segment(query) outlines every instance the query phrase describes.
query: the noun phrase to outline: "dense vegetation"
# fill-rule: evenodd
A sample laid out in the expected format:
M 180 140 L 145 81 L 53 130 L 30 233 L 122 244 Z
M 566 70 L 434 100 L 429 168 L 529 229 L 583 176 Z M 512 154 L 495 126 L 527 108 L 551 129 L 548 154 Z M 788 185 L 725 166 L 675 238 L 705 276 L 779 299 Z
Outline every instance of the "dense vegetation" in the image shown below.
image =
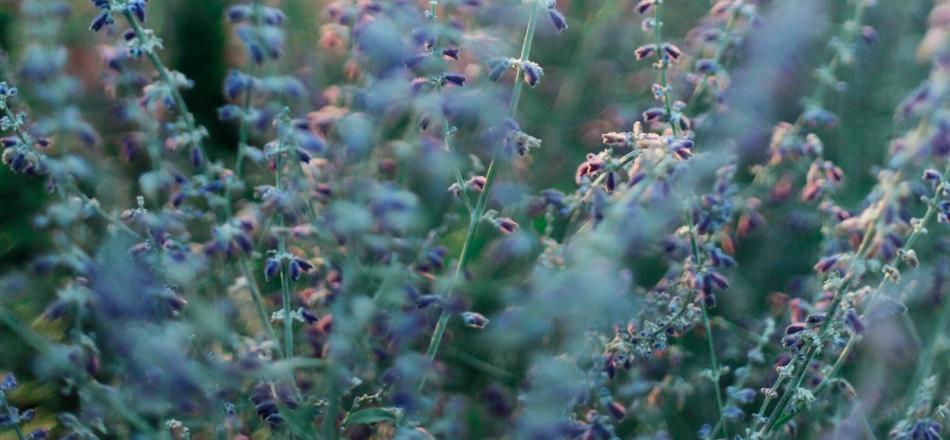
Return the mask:
M 333 439 L 884 438 L 938 440 L 950 421 L 950 239 L 950 0 L 780 0 L 0 0 L 0 187 L 6 207 L 0 216 L 0 438 Z

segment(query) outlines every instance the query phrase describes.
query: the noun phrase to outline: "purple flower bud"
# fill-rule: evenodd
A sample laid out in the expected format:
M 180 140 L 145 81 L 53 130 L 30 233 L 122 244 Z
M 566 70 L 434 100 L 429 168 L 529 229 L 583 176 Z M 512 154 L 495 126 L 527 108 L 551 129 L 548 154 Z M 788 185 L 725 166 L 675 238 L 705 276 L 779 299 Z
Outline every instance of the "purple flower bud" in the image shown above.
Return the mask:
M 242 112 L 241 108 L 235 105 L 226 105 L 218 108 L 218 118 L 223 121 L 232 120 L 238 118 Z
M 635 49 L 635 56 L 637 60 L 642 60 L 651 57 L 655 55 L 657 50 L 657 44 L 646 44 Z
M 415 302 L 417 308 L 421 309 L 431 306 L 429 305 L 437 304 L 441 303 L 441 296 L 433 294 L 429 294 L 427 295 L 422 295 L 417 298 Z
M 671 61 L 676 62 L 681 58 L 682 54 L 682 50 L 675 45 L 671 43 L 663 44 L 663 51 L 666 57 L 668 57 Z
M 46 428 L 40 428 L 31 432 L 26 436 L 26 440 L 45 440 L 49 438 L 49 430 Z
M 814 267 L 817 272 L 822 273 L 826 273 L 837 264 L 839 257 L 838 255 L 834 255 L 828 257 L 822 258 Z
M 70 309 L 70 305 L 67 301 L 57 300 L 48 306 L 44 312 L 43 317 L 49 321 L 53 321 L 58 319 L 66 315 Z
M 813 326 L 822 323 L 826 318 L 826 314 L 822 312 L 811 314 L 806 317 L 805 322 L 809 325 Z
M 547 11 L 552 22 L 558 33 L 568 28 L 564 15 L 561 12 L 551 6 Z
M 244 253 L 250 254 L 254 246 L 252 241 L 249 236 L 245 233 L 242 232 L 234 235 L 235 241 Z
M 942 176 L 938 170 L 932 169 L 928 169 L 924 171 L 923 180 L 935 185 L 942 180 Z
M 862 38 L 866 44 L 870 45 L 875 44 L 879 40 L 879 36 L 876 30 L 871 26 L 862 26 L 861 35 L 862 33 Z
M 269 7 L 265 7 L 263 14 L 264 21 L 267 25 L 272 26 L 278 26 L 282 25 L 286 18 L 286 16 L 281 10 L 274 8 Z
M 706 308 L 709 309 L 715 308 L 717 304 L 716 296 L 713 292 L 704 291 L 702 294 L 702 299 Z
M 252 12 L 250 7 L 246 5 L 233 5 L 226 11 L 229 22 L 234 23 L 239 23 L 245 21 L 250 17 Z
M 458 61 L 460 52 L 458 48 L 445 48 L 442 52 L 443 56 L 444 56 Z
M 718 71 L 718 65 L 715 60 L 709 59 L 701 59 L 696 62 L 696 71 L 705 74 L 709 75 L 714 74 Z
M 103 11 L 93 20 L 90 26 L 90 29 L 95 32 L 100 31 L 104 26 L 113 22 L 111 14 L 107 11 Z
M 610 413 L 617 421 L 622 420 L 626 418 L 627 414 L 626 408 L 620 403 L 616 401 L 611 401 L 607 406 Z
M 657 107 L 653 107 L 646 110 L 642 113 L 643 118 L 645 122 L 650 123 L 658 122 L 659 121 L 666 116 L 666 112 L 663 108 Z
M 845 314 L 845 323 L 853 334 L 860 334 L 864 332 L 865 328 L 864 324 L 855 309 L 849 308 Z
M 720 290 L 723 290 L 729 287 L 729 284 L 727 279 L 719 273 L 710 271 L 705 275 L 704 280 L 707 284 L 712 286 Z
M 224 83 L 224 92 L 226 97 L 231 100 L 238 98 L 241 94 L 250 89 L 252 80 L 248 75 L 236 70 L 231 70 L 227 76 Z
M 788 335 L 782 338 L 781 341 L 782 346 L 787 350 L 791 352 L 798 352 L 804 347 L 805 341 L 801 338 L 799 334 L 795 333 L 794 334 Z
M 718 248 L 714 248 L 710 253 L 710 259 L 714 266 L 731 267 L 736 266 L 736 261 L 730 256 L 726 254 Z
M 639 14 L 646 14 L 655 4 L 657 0 L 641 0 L 636 4 L 635 9 Z
M 472 328 L 481 329 L 485 328 L 489 321 L 486 317 L 479 313 L 473 312 L 467 311 L 469 312 L 463 312 L 461 316 L 465 325 Z
M 291 280 L 295 282 L 301 277 L 302 271 L 297 259 L 292 259 L 289 265 L 289 272 Z
M 442 83 L 444 84 L 448 83 L 453 84 L 457 86 L 464 86 L 466 80 L 465 76 L 457 73 L 445 73 L 443 77 Z
M 523 74 L 523 78 L 526 83 L 531 87 L 535 87 L 540 81 L 543 75 L 543 69 L 537 64 L 533 62 L 527 61 L 522 63 Z
M 129 11 L 134 15 L 139 22 L 144 23 L 146 20 L 146 6 L 145 4 L 147 0 L 130 0 L 127 7 Z
M 902 438 L 908 438 L 914 440 L 941 440 L 941 424 L 928 418 L 928 419 L 917 420 L 913 426 L 909 428 L 907 433 L 898 437 Z
M 466 182 L 466 187 L 471 190 L 477 192 L 481 192 L 484 188 L 487 182 L 486 176 L 474 176 Z
M 276 276 L 280 268 L 280 261 L 277 259 L 272 257 L 267 259 L 265 263 L 265 269 L 264 276 L 266 281 L 270 280 Z
M 670 144 L 670 148 L 673 153 L 681 160 L 685 160 L 692 156 L 692 148 L 694 144 L 692 140 L 686 139 L 679 139 Z
M 20 420 L 23 422 L 27 422 L 32 421 L 35 417 L 36 413 L 34 409 L 32 408 L 31 408 L 24 411 L 20 414 Z
M 944 201 L 939 202 L 937 207 L 939 213 L 942 217 L 943 222 L 947 222 L 948 219 L 950 219 L 950 201 L 946 200 L 942 200 Z
M 495 218 L 494 222 L 496 226 L 501 231 L 506 234 L 512 234 L 518 229 L 519 225 L 512 219 L 508 217 Z
M 490 70 L 489 71 L 489 77 L 490 81 L 497 81 L 507 70 L 511 68 L 511 61 L 508 59 L 497 59 L 488 62 Z
M 792 324 L 787 327 L 786 326 L 785 333 L 787 335 L 792 335 L 800 332 L 805 330 L 805 326 L 801 324 Z
M 6 373 L 0 381 L 0 392 L 5 392 L 17 387 L 17 383 L 15 377 L 12 373 Z
M 297 258 L 292 258 L 290 265 L 290 275 L 292 281 L 297 281 L 301 277 L 303 273 L 308 272 L 313 269 L 313 265 L 307 261 L 303 259 Z
M 184 297 L 176 294 L 173 294 L 167 298 L 167 302 L 173 313 L 177 314 L 181 312 L 187 306 L 188 302 Z
M 190 159 L 191 163 L 194 168 L 201 168 L 204 162 L 204 157 L 200 148 L 196 146 L 191 148 L 190 155 Z
M 738 402 L 743 404 L 747 404 L 752 402 L 756 397 L 757 393 L 754 389 L 750 388 L 744 388 L 730 394 Z

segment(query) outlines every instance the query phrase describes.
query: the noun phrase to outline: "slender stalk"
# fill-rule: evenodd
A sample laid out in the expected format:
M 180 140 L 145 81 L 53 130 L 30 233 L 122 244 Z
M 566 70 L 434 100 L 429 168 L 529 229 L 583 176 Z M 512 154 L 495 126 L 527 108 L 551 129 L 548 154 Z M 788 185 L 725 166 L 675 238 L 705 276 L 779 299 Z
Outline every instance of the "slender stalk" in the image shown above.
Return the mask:
M 249 128 L 250 122 L 246 116 L 251 106 L 252 96 L 250 88 L 245 91 L 242 103 L 242 117 L 239 126 L 239 141 L 236 163 L 234 171 L 236 179 L 240 179 L 243 173 L 243 163 L 246 157 L 246 150 L 249 146 Z M 255 64 L 251 61 L 249 68 L 252 75 L 255 69 Z M 230 186 L 228 190 L 230 192 Z
M 730 40 L 729 35 L 739 13 L 739 8 L 733 10 L 724 26 L 717 45 L 715 53 L 712 59 L 714 64 L 717 68 L 721 64 Z M 706 91 L 709 78 L 712 74 L 705 72 L 696 85 L 689 97 L 689 101 L 683 113 L 690 114 L 699 101 L 702 96 Z
M 662 90 L 663 103 L 667 114 L 670 119 L 669 123 L 674 136 L 678 136 L 678 122 L 673 119 L 672 108 L 672 98 L 667 76 L 669 65 L 669 61 L 663 47 L 664 42 L 662 32 L 663 23 L 662 16 L 663 2 L 659 1 L 655 6 L 654 13 L 655 42 L 657 49 L 657 67 L 659 71 L 659 79 Z M 705 330 L 707 345 L 709 349 L 713 383 L 718 413 L 723 414 L 723 401 L 719 384 L 719 368 L 708 311 L 704 299 L 701 299 L 702 320 Z M 699 248 L 695 227 L 691 213 L 687 210 L 686 216 L 688 225 L 691 248 L 696 270 L 700 270 L 703 263 L 703 257 Z
M 90 206 L 94 207 L 95 213 L 108 223 L 126 233 L 135 239 L 145 239 L 141 235 L 133 230 L 125 224 L 103 210 L 97 203 L 93 203 L 92 199 L 79 189 L 71 175 L 68 175 L 64 180 L 60 186 L 60 190 L 68 190 L 81 199 Z M 33 141 L 29 134 L 25 131 L 20 126 L 15 124 L 12 130 L 24 145 L 32 145 Z M 3 109 L 4 115 L 12 121 L 16 121 L 16 117 L 8 104 L 4 104 Z
M 792 374 L 797 374 L 766 422 L 762 427 L 762 420 L 769 405 L 774 398 L 785 381 L 791 375 L 782 373 L 774 383 L 759 409 L 752 427 L 752 431 L 757 431 L 760 426 L 764 434 L 769 429 L 788 403 L 794 390 L 799 386 L 807 371 L 807 367 L 820 350 L 836 311 L 839 307 L 845 293 L 854 280 L 853 272 L 849 271 L 848 275 L 841 281 L 839 288 L 835 290 L 833 299 L 828 309 L 828 315 L 823 322 L 818 331 L 818 344 L 810 344 L 806 349 L 806 353 L 799 369 L 795 369 L 796 363 L 794 359 L 786 368 L 793 368 Z M 875 220 L 871 220 L 865 231 L 863 240 L 855 257 L 856 260 L 862 260 L 870 244 Z M 879 211 L 874 217 L 875 219 L 880 215 Z
M 668 79 L 668 74 L 669 62 L 663 49 L 662 28 L 663 24 L 662 19 L 662 11 L 663 1 L 658 1 L 654 9 L 654 24 L 657 61 L 656 67 L 660 70 L 659 78 L 662 91 L 663 102 L 667 116 L 670 120 L 670 125 L 674 136 L 678 136 L 678 129 L 676 121 L 673 120 L 672 105 L 672 101 Z
M 259 319 L 269 339 L 273 341 L 277 341 L 276 334 L 268 314 L 265 307 L 261 291 L 256 279 L 245 258 L 242 256 L 238 263 L 242 274 L 246 281 Z M 283 351 L 280 347 L 276 347 L 278 352 L 282 355 Z
M 820 353 L 830 331 L 831 324 L 835 319 L 835 315 L 847 291 L 856 278 L 851 270 L 836 290 L 831 304 L 828 309 L 828 314 L 819 329 L 816 342 L 808 346 L 804 360 L 799 367 L 795 378 L 782 397 L 766 422 L 761 428 L 761 434 L 769 433 L 781 426 L 778 422 L 796 389 L 800 386 L 807 372 L 808 366 L 815 357 Z M 920 227 L 914 229 L 902 249 L 911 249 L 919 238 L 921 233 L 936 213 L 936 199 L 930 203 L 927 211 L 921 221 Z M 856 255 L 854 260 L 864 260 L 870 247 L 872 231 L 876 220 L 870 222 L 862 243 Z M 877 219 L 882 213 L 878 212 L 873 218 Z M 950 176 L 950 166 L 945 173 Z M 897 257 L 891 262 L 896 264 Z M 763 405 L 762 410 L 767 406 Z
M 711 370 L 717 406 L 718 414 L 722 415 L 724 406 L 719 382 L 720 376 L 720 369 L 717 359 L 712 330 L 710 322 L 708 310 L 704 299 L 700 299 L 702 315 L 702 320 L 705 330 L 707 346 L 710 354 Z M 698 270 L 703 265 L 703 259 L 697 241 L 694 224 L 691 213 L 687 212 L 687 218 L 691 247 L 693 258 Z M 717 431 L 713 431 L 709 434 L 714 437 Z
M 943 298 L 944 303 L 939 315 L 934 331 L 934 335 L 931 342 L 920 356 L 917 370 L 908 390 L 911 394 L 907 400 L 912 400 L 914 395 L 920 395 L 920 385 L 932 374 L 934 366 L 934 358 L 938 350 L 942 340 L 950 329 L 950 298 Z M 904 418 L 906 420 L 912 417 L 916 405 L 908 405 Z
M 945 184 L 950 178 L 950 164 L 944 170 L 942 182 L 937 187 L 934 196 L 927 205 L 927 209 L 920 221 L 920 225 L 911 232 L 901 249 L 908 250 L 913 248 L 937 213 L 937 209 L 940 199 L 939 195 L 943 190 Z M 814 393 L 816 396 L 827 389 L 830 384 L 832 378 L 838 374 L 854 347 L 860 340 L 860 335 L 852 334 L 844 348 L 838 355 L 830 371 L 817 386 Z M 778 411 L 785 407 L 777 407 L 771 422 L 768 426 L 769 430 L 777 429 L 792 419 L 793 415 L 776 418 L 782 414 Z M 871 294 L 866 310 L 870 310 L 887 280 L 886 278 L 881 280 L 877 287 Z M 900 257 L 894 257 L 890 264 L 896 267 L 900 262 Z M 920 370 L 918 370 L 913 387 L 920 381 Z M 922 368 L 931 362 L 929 360 L 925 363 L 921 363 Z M 949 319 L 942 313 L 941 320 Z M 940 328 L 938 326 L 938 335 Z
M 282 258 L 280 277 L 283 307 L 284 347 L 284 353 L 285 357 L 289 358 L 293 357 L 293 321 L 291 315 L 291 304 L 292 298 L 290 284 L 289 263 Z M 278 253 L 283 257 L 286 252 L 286 238 L 284 234 L 285 219 L 283 213 L 277 212 L 277 226 L 279 230 L 278 241 Z M 282 188 L 283 173 L 282 172 L 284 152 L 279 152 L 276 156 L 275 160 L 276 188 Z
M 205 173 L 209 171 L 207 165 L 209 158 L 206 153 L 200 138 L 197 139 L 193 138 L 198 132 L 198 128 L 194 116 L 190 111 L 175 81 L 172 77 L 170 70 L 166 67 L 154 50 L 150 49 L 145 51 L 147 57 L 158 73 L 162 81 L 167 85 L 171 92 L 173 100 L 178 110 L 179 114 L 184 121 L 189 132 L 189 136 L 203 158 L 198 168 Z M 139 41 L 147 41 L 147 37 L 144 29 L 131 12 L 123 9 L 122 14 L 130 25 Z
M 234 169 L 234 176 L 235 180 L 240 180 L 243 173 L 243 163 L 246 157 L 246 150 L 249 146 L 250 121 L 247 117 L 252 103 L 252 92 L 251 87 L 247 87 L 243 95 L 241 106 L 241 116 L 238 131 L 238 148 L 236 161 Z M 254 0 L 252 3 L 252 21 L 256 27 L 260 25 L 260 0 Z M 231 204 L 230 206 L 232 188 L 229 184 L 226 188 L 226 198 L 228 210 L 230 215 Z M 253 60 L 249 60 L 247 64 L 247 69 L 253 77 L 256 69 L 256 64 Z
M 4 409 L 7 414 L 8 420 L 15 420 L 16 418 L 11 405 L 7 401 L 4 394 L 0 391 L 0 404 Z M 13 426 L 13 429 L 16 435 L 18 440 L 26 440 L 19 422 L 18 420 Z
M 256 278 L 253 274 L 246 256 L 241 255 L 238 262 L 241 273 L 248 285 L 259 320 L 269 339 L 274 341 L 278 340 L 270 319 L 265 307 L 262 294 Z M 249 87 L 244 92 L 241 105 L 242 110 L 238 133 L 238 147 L 237 156 L 234 168 L 234 180 L 240 181 L 243 173 L 243 163 L 246 157 L 246 150 L 249 146 L 250 120 L 246 117 L 252 105 L 252 91 Z M 232 185 L 228 184 L 225 190 L 225 207 L 229 218 L 232 214 Z M 260 25 L 260 0 L 253 0 L 252 5 L 252 21 L 256 27 Z M 252 60 L 248 62 L 247 70 L 253 75 L 257 65 Z M 283 350 L 278 347 L 277 351 L 283 354 Z
M 493 152 L 486 175 L 486 182 L 478 198 L 474 209 L 470 214 L 470 219 L 466 235 L 450 285 L 445 296 L 446 301 L 451 298 L 468 261 L 471 257 L 472 249 L 478 225 L 484 213 L 488 202 L 489 194 L 497 172 L 497 152 Z M 434 360 L 438 353 L 441 342 L 451 315 L 448 310 L 443 309 L 435 328 L 426 353 L 427 358 Z M 520 60 L 527 60 L 530 55 L 531 48 L 539 11 L 539 6 L 538 2 L 532 2 L 531 9 L 520 56 Z M 521 72 L 518 68 L 507 115 L 511 118 L 516 114 L 524 84 L 518 77 Z M 425 380 L 420 382 L 420 389 L 424 388 Z

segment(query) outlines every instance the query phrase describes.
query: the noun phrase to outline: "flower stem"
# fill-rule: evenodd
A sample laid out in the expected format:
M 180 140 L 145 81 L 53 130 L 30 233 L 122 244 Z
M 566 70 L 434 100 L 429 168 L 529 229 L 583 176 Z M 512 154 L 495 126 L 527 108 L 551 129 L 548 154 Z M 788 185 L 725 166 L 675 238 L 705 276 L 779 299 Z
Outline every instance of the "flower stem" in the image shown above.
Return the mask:
M 723 413 L 723 401 L 720 389 L 719 373 L 720 369 L 718 364 L 711 325 L 707 308 L 705 298 L 700 299 L 702 315 L 702 320 L 705 331 L 707 344 L 710 355 L 711 370 L 715 394 L 718 413 L 721 417 Z M 702 265 L 703 259 L 699 249 L 695 228 L 691 213 L 687 212 L 687 218 L 692 254 L 698 271 Z M 715 430 L 709 434 L 714 437 L 716 432 Z
M 166 67 L 157 54 L 152 48 L 144 51 L 147 57 L 159 75 L 162 81 L 166 84 L 170 91 L 174 102 L 179 114 L 184 121 L 189 132 L 189 136 L 203 158 L 199 165 L 199 169 L 206 174 L 209 170 L 207 164 L 209 159 L 203 146 L 200 138 L 196 138 L 198 131 L 194 115 L 191 113 L 180 91 L 176 82 L 172 77 L 170 70 Z M 144 29 L 131 12 L 123 9 L 122 14 L 130 25 L 139 41 L 146 41 L 147 37 Z
M 18 440 L 26 440 L 21 427 L 13 408 L 7 401 L 4 394 L 0 391 L 0 403 L 7 414 L 8 420 L 17 420 L 17 422 L 13 424 L 12 428 L 16 435 Z
M 670 121 L 670 125 L 674 136 L 678 136 L 677 122 L 673 120 L 672 107 L 672 102 L 668 78 L 668 74 L 669 62 L 663 48 L 662 29 L 663 24 L 662 19 L 662 1 L 658 1 L 654 9 L 654 21 L 655 39 L 657 58 L 657 63 L 656 65 L 660 72 L 659 76 L 660 84 L 662 91 L 663 102 L 667 116 Z
M 467 232 L 451 282 L 444 299 L 447 302 L 453 295 L 455 288 L 464 272 L 466 264 L 471 257 L 474 239 L 476 234 L 478 225 L 488 203 L 489 194 L 497 172 L 497 152 L 493 152 L 487 171 L 485 184 L 471 213 Z M 435 328 L 426 353 L 428 359 L 435 360 L 451 314 L 447 309 L 443 309 Z M 531 4 L 531 9 L 523 43 L 520 59 L 525 60 L 529 58 L 537 20 L 539 4 L 535 2 Z M 512 117 L 516 114 L 524 84 L 518 77 L 520 70 L 519 66 L 516 76 L 508 111 L 508 116 Z M 420 391 L 424 386 L 425 380 L 421 380 L 419 387 Z
M 291 304 L 292 298 L 290 286 L 289 262 L 282 261 L 281 266 L 280 279 L 283 305 L 284 349 L 284 354 L 287 359 L 293 357 L 293 321 L 291 315 Z M 284 234 L 285 219 L 283 213 L 277 212 L 278 242 L 278 252 L 282 257 L 286 252 L 286 238 Z M 275 177 L 277 189 L 282 188 L 283 172 L 282 174 L 283 160 L 283 152 L 279 152 L 275 157 Z
M 829 388 L 832 379 L 837 376 L 854 347 L 861 339 L 860 334 L 852 334 L 849 338 L 847 343 L 838 355 L 830 371 L 822 380 L 813 392 L 816 397 Z M 920 226 L 914 229 L 907 239 L 903 248 L 905 250 L 912 249 L 936 214 L 938 207 L 939 197 L 935 195 L 928 204 L 928 208 L 921 220 Z M 870 311 L 888 279 L 882 279 L 876 288 L 871 294 L 865 312 Z M 938 336 L 941 330 L 946 327 L 946 321 L 950 319 L 950 307 L 945 306 L 941 313 L 938 324 L 937 331 Z M 794 414 L 788 414 L 775 421 L 773 430 L 780 427 L 793 418 Z M 923 379 L 923 373 L 919 369 L 910 389 L 914 389 Z M 943 175 L 943 182 L 950 181 L 950 165 L 947 165 Z M 926 351 L 923 358 L 927 361 L 921 363 L 921 368 L 927 368 L 931 360 Z M 890 264 L 895 266 L 901 262 L 898 256 Z M 944 184 L 940 184 L 935 193 L 939 195 Z

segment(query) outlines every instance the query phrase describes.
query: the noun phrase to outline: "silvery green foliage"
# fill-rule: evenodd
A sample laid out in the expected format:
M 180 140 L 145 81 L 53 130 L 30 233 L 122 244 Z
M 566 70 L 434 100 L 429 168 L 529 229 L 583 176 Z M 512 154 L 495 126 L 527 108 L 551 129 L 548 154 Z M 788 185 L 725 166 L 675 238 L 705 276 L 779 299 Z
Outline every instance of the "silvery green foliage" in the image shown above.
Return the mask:
M 0 63 L 0 126 L 5 176 L 49 191 L 41 211 L 16 213 L 30 219 L 44 251 L 6 269 L 0 281 L 1 338 L 0 432 L 22 439 L 165 438 L 581 438 L 940 438 L 948 423 L 949 260 L 944 235 L 950 214 L 950 43 L 950 3 L 935 2 L 923 38 L 898 26 L 874 29 L 892 10 L 874 1 L 717 0 L 700 6 L 667 0 L 576 2 L 548 0 L 290 1 L 234 0 L 215 24 L 231 41 L 227 54 L 215 127 L 188 93 L 200 86 L 171 63 L 189 44 L 164 34 L 199 3 L 138 0 L 22 0 L 10 63 Z M 862 184 L 847 146 L 862 120 L 845 109 L 862 91 L 897 106 L 890 139 L 869 147 L 886 153 Z M 919 76 L 894 83 L 859 75 L 886 45 L 905 49 L 884 58 L 923 62 Z M 91 30 L 76 42 L 69 29 L 75 25 Z

